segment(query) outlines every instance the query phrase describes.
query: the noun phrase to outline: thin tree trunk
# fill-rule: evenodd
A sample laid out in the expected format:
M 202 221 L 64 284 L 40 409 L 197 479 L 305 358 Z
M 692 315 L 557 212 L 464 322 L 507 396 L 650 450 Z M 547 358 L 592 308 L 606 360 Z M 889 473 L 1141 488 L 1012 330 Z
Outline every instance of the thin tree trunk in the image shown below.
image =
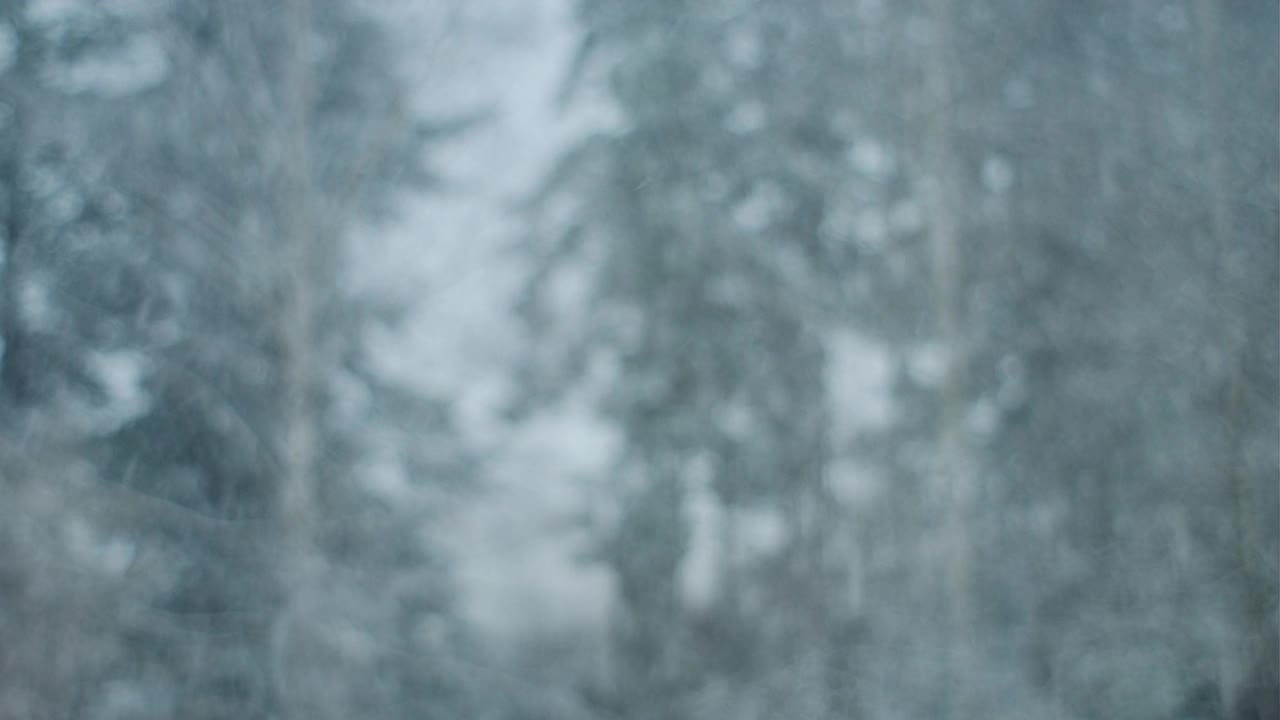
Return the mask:
M 938 330 L 946 364 L 941 393 L 941 414 L 939 420 L 939 474 L 948 501 L 944 529 L 947 550 L 944 569 L 949 643 L 947 666 L 947 696 L 944 701 L 950 716 L 962 715 L 966 703 L 967 669 L 971 661 L 973 621 L 972 594 L 972 546 L 970 537 L 972 482 L 963 432 L 964 379 L 966 372 L 966 352 L 962 330 L 962 279 L 958 197 L 960 184 L 953 138 L 953 37 L 954 11 L 951 0 L 932 0 L 929 7 L 934 33 L 928 50 L 925 77 L 930 115 L 926 132 L 926 167 L 928 171 L 933 279 Z
M 285 154 L 280 197 L 282 282 L 283 290 L 280 324 L 282 355 L 281 359 L 284 424 L 282 506 L 283 522 L 297 550 L 310 547 L 314 517 L 314 482 L 316 435 L 311 398 L 314 383 L 315 323 L 316 228 L 311 223 L 311 199 L 308 154 L 308 109 L 310 89 L 307 63 L 309 23 L 309 0 L 290 0 L 287 6 L 292 46 L 285 62 L 283 78 Z
M 1232 251 L 1235 222 L 1232 213 L 1228 171 L 1228 142 L 1221 72 L 1221 9 L 1218 0 L 1200 0 L 1198 6 L 1206 155 L 1205 160 L 1210 206 L 1210 244 L 1215 258 L 1215 297 L 1221 319 L 1222 341 L 1230 365 L 1222 390 L 1224 446 L 1223 473 L 1230 506 L 1233 539 L 1245 619 L 1245 661 L 1251 675 L 1236 710 L 1241 718 L 1251 717 L 1252 706 L 1275 708 L 1280 705 L 1280 683 L 1275 676 L 1278 639 L 1268 620 L 1268 588 L 1261 561 L 1261 542 L 1253 487 L 1242 459 L 1244 423 L 1247 412 L 1246 377 L 1247 330 L 1244 311 L 1233 292 L 1239 285 L 1239 268 Z
M 279 224 L 278 280 L 281 292 L 278 330 L 280 351 L 281 421 L 279 520 L 283 541 L 280 576 L 285 598 L 274 631 L 272 653 L 277 697 L 282 717 L 298 717 L 299 688 L 293 687 L 288 678 L 298 675 L 291 665 L 299 633 L 305 626 L 302 609 L 308 594 L 315 591 L 320 570 L 315 535 L 317 529 L 316 484 L 317 432 L 313 402 L 316 384 L 317 314 L 318 228 L 314 222 L 308 130 L 312 82 L 310 67 L 311 0 L 289 0 L 285 7 L 288 34 L 279 89 L 283 156 L 277 179 L 276 211 Z

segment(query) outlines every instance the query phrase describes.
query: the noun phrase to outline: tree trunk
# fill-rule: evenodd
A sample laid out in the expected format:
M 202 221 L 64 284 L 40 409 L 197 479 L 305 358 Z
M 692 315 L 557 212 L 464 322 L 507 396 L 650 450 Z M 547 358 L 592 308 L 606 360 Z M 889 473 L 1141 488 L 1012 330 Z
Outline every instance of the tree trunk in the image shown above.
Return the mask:
M 966 351 L 962 328 L 962 272 L 960 252 L 959 178 L 953 138 L 953 37 L 954 11 L 951 0 L 931 0 L 929 7 L 933 32 L 927 55 L 925 73 L 928 113 L 925 166 L 928 172 L 933 286 L 939 337 L 946 363 L 940 401 L 938 475 L 947 503 L 944 530 L 946 550 L 944 571 L 949 645 L 947 652 L 947 695 L 944 701 L 949 717 L 964 715 L 973 642 L 972 572 L 973 554 L 970 532 L 973 487 L 963 427 Z
M 1244 653 L 1248 676 L 1236 702 L 1235 716 L 1241 720 L 1276 716 L 1280 709 L 1280 666 L 1276 628 L 1270 624 L 1269 592 L 1261 558 L 1262 551 L 1254 490 L 1242 455 L 1247 411 L 1246 359 L 1248 340 L 1246 314 L 1236 293 L 1240 283 L 1240 269 L 1232 247 L 1235 232 L 1228 172 L 1229 135 L 1225 126 L 1223 82 L 1221 75 L 1221 6 L 1216 0 L 1200 0 L 1198 7 L 1205 137 L 1205 169 L 1210 198 L 1210 245 L 1217 260 L 1215 271 L 1215 297 L 1221 318 L 1222 345 L 1230 363 L 1222 389 L 1224 447 L 1223 474 L 1230 509 L 1233 541 L 1245 622 Z
M 310 0 L 289 0 L 285 6 L 288 50 L 284 54 L 279 91 L 281 165 L 277 168 L 275 205 L 278 231 L 277 278 L 280 306 L 278 323 L 279 371 L 281 397 L 279 519 L 282 542 L 279 578 L 283 590 L 282 606 L 275 623 L 272 652 L 275 687 L 282 717 L 301 717 L 306 688 L 298 687 L 297 646 L 309 630 L 303 609 L 308 595 L 316 591 L 322 570 L 315 537 L 317 529 L 316 472 L 317 432 L 314 403 L 316 385 L 317 309 L 319 230 L 315 222 L 309 156 L 309 111 L 312 89 L 310 73 L 310 38 L 312 23 Z

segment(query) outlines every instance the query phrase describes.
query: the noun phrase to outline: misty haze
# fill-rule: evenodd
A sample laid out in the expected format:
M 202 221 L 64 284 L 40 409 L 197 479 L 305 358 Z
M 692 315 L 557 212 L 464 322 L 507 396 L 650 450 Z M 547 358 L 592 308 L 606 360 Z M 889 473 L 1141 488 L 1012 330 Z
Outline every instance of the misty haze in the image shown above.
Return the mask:
M 0 720 L 1280 720 L 1280 2 L 1267 0 L 0 0 Z

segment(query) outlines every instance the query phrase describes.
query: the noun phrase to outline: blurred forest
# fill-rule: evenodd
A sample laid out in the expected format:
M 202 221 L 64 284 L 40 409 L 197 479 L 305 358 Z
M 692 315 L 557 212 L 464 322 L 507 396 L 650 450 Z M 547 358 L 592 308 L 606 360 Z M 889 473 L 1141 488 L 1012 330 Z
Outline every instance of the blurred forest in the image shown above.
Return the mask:
M 0 719 L 426 718 L 492 720 L 700 720 L 975 719 L 1276 720 L 1280 712 L 1280 3 L 1246 0 L 0 0 Z

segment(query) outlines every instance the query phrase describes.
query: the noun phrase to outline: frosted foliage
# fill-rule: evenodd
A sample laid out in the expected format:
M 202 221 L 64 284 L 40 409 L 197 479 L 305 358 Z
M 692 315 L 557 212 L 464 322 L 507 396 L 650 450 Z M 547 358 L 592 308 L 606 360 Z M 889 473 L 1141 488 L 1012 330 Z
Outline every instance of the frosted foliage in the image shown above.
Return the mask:
M 60 90 L 70 93 L 94 93 L 112 97 L 122 97 L 155 87 L 164 80 L 168 69 L 168 62 L 159 42 L 143 39 L 137 39 L 101 57 L 96 57 L 62 67 L 50 75 L 50 80 Z

